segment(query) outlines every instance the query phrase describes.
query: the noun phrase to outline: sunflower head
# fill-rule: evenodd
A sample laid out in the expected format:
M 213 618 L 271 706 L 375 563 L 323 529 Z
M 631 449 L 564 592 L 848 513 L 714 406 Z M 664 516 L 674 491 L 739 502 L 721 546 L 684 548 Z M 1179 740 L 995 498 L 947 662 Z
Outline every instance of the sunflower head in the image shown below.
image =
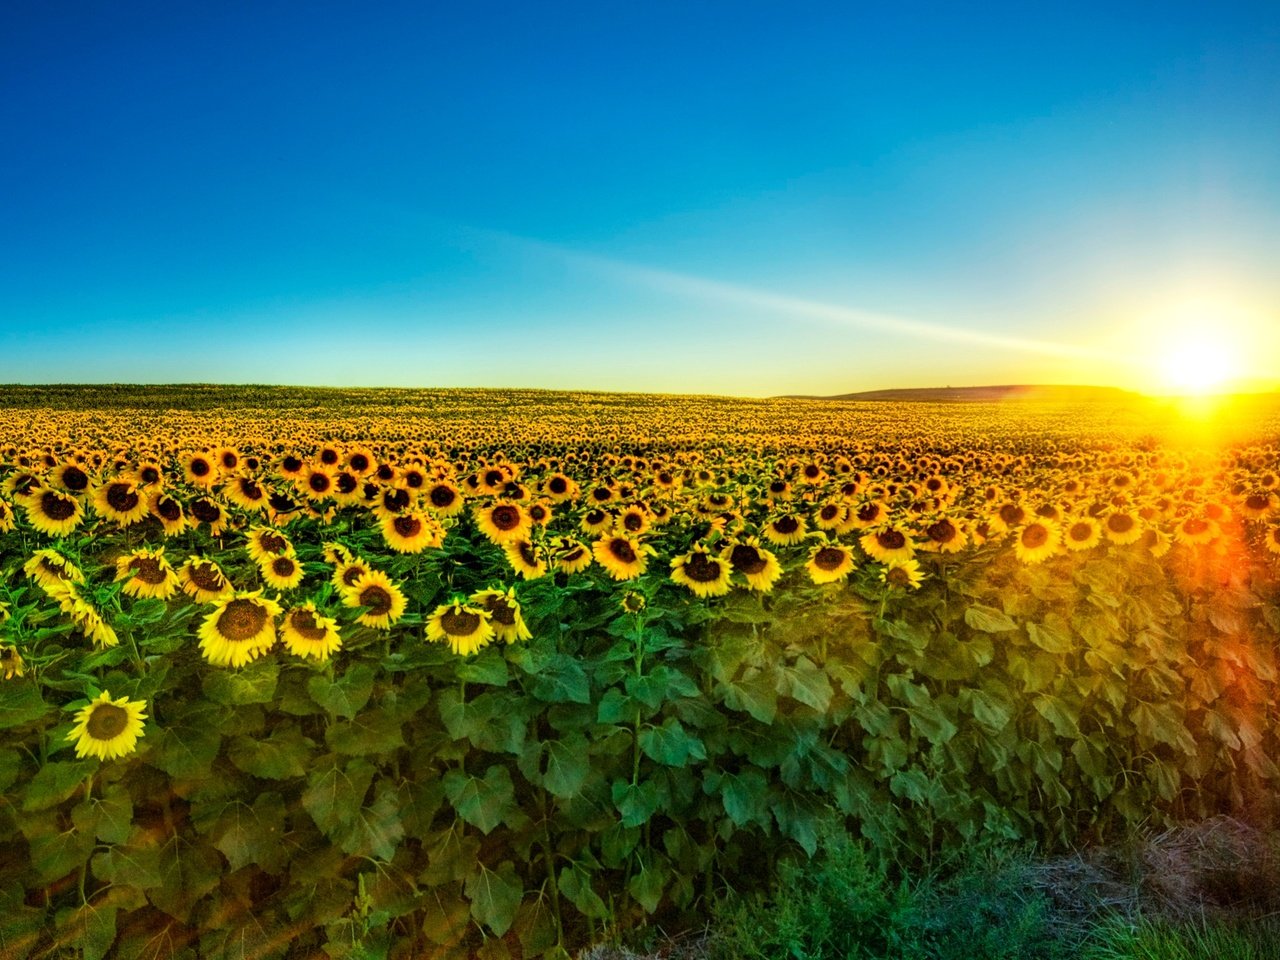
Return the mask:
M 341 646 L 341 639 L 336 621 L 318 613 L 313 602 L 308 602 L 290 610 L 284 617 L 280 631 L 281 640 L 290 653 L 303 658 L 311 657 L 320 662 L 326 662 Z
M 77 758 L 95 757 L 101 760 L 110 760 L 128 755 L 136 749 L 137 740 L 144 735 L 143 722 L 146 718 L 144 701 L 130 701 L 126 696 L 113 700 L 105 689 L 97 698 L 78 711 L 73 727 L 66 740 L 74 744 Z
M 274 645 L 276 637 L 275 619 L 280 615 L 281 609 L 274 601 L 263 598 L 258 591 L 250 593 L 237 593 L 217 601 L 199 629 L 200 646 L 208 662 L 216 666 L 240 667 L 264 654 Z
M 427 622 L 426 633 L 429 640 L 440 643 L 449 643 L 454 653 L 460 655 L 471 655 L 493 640 L 494 632 L 491 622 L 492 617 L 489 611 L 483 607 L 455 603 L 438 606 Z

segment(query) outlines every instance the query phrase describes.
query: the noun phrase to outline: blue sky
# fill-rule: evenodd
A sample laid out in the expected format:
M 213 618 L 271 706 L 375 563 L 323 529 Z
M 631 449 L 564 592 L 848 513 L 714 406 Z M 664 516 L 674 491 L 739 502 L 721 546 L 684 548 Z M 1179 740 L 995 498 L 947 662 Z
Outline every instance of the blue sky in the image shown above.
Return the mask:
M 197 381 L 581 388 L 765 395 L 943 384 L 1046 381 L 1148 385 L 1142 354 L 1188 323 L 1252 338 L 1238 374 L 1257 383 L 1280 367 L 1280 10 L 1273 4 L 597 4 L 6 4 L 0 19 L 0 173 L 0 381 Z

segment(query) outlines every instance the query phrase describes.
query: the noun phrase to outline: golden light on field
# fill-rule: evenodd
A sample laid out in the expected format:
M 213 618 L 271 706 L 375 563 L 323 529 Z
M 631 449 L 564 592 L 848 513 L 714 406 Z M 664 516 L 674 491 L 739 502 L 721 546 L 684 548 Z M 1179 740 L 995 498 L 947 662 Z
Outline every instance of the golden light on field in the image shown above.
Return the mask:
M 1201 395 L 1222 389 L 1238 378 L 1242 371 L 1237 346 L 1207 328 L 1201 331 L 1193 331 L 1180 335 L 1169 344 L 1160 359 L 1159 372 L 1166 387 L 1172 392 L 1180 394 Z

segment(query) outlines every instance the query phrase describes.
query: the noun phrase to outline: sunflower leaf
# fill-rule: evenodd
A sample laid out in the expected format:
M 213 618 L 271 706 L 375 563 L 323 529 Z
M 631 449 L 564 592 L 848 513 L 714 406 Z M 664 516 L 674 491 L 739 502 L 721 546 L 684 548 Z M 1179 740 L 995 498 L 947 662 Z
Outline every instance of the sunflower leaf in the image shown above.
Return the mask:
M 451 770 L 442 778 L 446 796 L 456 812 L 467 822 L 488 834 L 501 822 L 518 810 L 514 798 L 514 785 L 509 772 L 504 766 L 494 765 L 489 768 L 483 778 L 468 775 L 459 770 Z
M 374 672 L 367 664 L 356 664 L 340 676 L 332 680 L 321 674 L 309 678 L 306 689 L 314 701 L 329 712 L 342 718 L 351 719 L 368 703 L 374 687 Z
M 511 861 L 507 860 L 500 863 L 497 870 L 490 870 L 481 863 L 477 863 L 477 869 L 465 880 L 464 889 L 471 902 L 471 913 L 474 918 L 490 927 L 495 935 L 501 937 L 510 929 L 524 894 L 523 884 L 517 874 Z

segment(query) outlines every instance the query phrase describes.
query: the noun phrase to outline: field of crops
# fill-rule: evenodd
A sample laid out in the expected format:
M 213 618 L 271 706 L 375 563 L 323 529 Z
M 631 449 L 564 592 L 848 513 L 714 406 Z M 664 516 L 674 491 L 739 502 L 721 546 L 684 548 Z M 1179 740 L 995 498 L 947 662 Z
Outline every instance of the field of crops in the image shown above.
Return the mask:
M 178 387 L 2 389 L 0 406 L 0 957 L 559 957 L 597 932 L 653 916 L 677 924 L 725 884 L 745 885 L 793 850 L 812 852 L 825 822 L 916 859 L 984 837 L 1028 838 L 1048 850 L 1220 812 L 1271 820 L 1279 807 L 1280 404 L 1255 398 L 1197 420 L 1161 403 L 861 403 L 485 391 L 348 391 Z

